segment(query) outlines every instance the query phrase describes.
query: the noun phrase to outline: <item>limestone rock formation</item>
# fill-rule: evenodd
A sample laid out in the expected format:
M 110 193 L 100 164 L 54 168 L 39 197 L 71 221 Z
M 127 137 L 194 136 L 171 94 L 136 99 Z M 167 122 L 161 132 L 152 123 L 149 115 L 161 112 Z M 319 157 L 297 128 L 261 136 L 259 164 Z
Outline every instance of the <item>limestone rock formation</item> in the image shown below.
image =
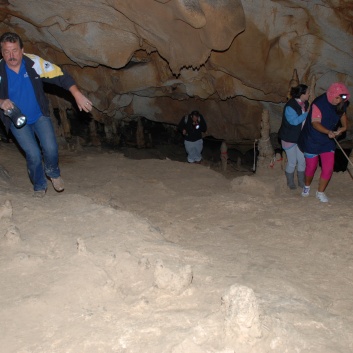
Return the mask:
M 222 308 L 225 314 L 225 320 L 224 324 L 225 328 L 225 335 L 229 341 L 241 342 L 245 342 L 250 345 L 262 336 L 258 304 L 256 297 L 252 289 L 238 284 L 234 284 L 222 297 Z
M 49 2 L 45 1 L 6 0 L 0 2 L 0 31 L 15 31 L 21 35 L 25 44 L 25 51 L 35 53 L 61 65 L 73 75 L 79 85 L 89 96 L 96 108 L 91 117 L 99 124 L 103 124 L 105 136 L 110 137 L 116 135 L 121 120 L 141 117 L 176 125 L 182 116 L 194 109 L 201 111 L 207 120 L 209 135 L 227 140 L 254 140 L 260 137 L 261 112 L 265 109 L 269 111 L 272 128 L 277 131 L 281 117 L 281 111 L 287 96 L 288 84 L 295 69 L 301 83 L 309 84 L 315 75 L 316 79 L 315 95 L 321 94 L 333 81 L 344 81 L 353 94 L 352 45 L 352 25 L 353 15 L 351 2 L 326 0 L 293 2 L 289 0 L 275 1 L 258 0 L 254 1 L 226 0 L 221 1 L 199 0 L 154 0 L 104 1 L 82 0 Z M 67 100 L 52 98 L 53 109 L 59 109 L 63 124 L 60 133 L 64 138 L 71 134 L 65 114 Z M 98 137 L 94 124 L 89 124 L 93 141 Z
M 258 149 L 259 153 L 257 163 L 257 168 L 258 172 L 264 170 L 268 169 L 269 167 L 273 167 L 275 159 L 275 153 L 272 145 L 270 139 L 270 132 L 271 128 L 270 123 L 269 114 L 268 110 L 264 110 L 262 114 L 261 125 L 260 133 L 261 137 L 258 142 Z

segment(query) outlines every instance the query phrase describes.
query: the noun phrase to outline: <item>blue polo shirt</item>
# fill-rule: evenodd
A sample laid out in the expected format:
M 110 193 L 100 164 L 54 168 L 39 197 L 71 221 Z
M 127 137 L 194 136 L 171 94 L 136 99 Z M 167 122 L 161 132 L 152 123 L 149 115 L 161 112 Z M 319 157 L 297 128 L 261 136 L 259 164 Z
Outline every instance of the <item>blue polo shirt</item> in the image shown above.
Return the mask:
M 18 74 L 12 70 L 6 65 L 6 71 L 8 78 L 8 87 L 9 99 L 15 103 L 16 105 L 27 118 L 27 124 L 33 124 L 43 115 L 40 108 L 35 95 L 34 90 L 29 77 L 26 70 L 25 65 L 23 60 Z

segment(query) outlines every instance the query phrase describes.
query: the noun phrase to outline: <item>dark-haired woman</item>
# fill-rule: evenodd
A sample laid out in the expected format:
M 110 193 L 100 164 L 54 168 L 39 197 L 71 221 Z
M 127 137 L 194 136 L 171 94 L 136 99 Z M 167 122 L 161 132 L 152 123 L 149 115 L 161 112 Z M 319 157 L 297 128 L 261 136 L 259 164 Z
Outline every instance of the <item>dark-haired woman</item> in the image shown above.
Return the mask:
M 292 88 L 290 93 L 291 97 L 286 104 L 283 111 L 282 122 L 278 135 L 281 140 L 281 145 L 287 156 L 287 163 L 285 169 L 285 173 L 288 187 L 291 189 L 296 189 L 297 187 L 294 180 L 295 169 L 297 168 L 297 173 L 298 183 L 300 187 L 304 187 L 305 171 L 305 160 L 304 155 L 299 149 L 297 144 L 301 131 L 303 125 L 307 116 L 309 93 L 308 86 L 301 84 Z
M 343 83 L 338 82 L 332 84 L 325 93 L 319 96 L 313 101 L 305 124 L 298 141 L 298 145 L 303 152 L 306 160 L 305 181 L 305 185 L 302 192 L 303 197 L 309 196 L 311 182 L 312 182 L 320 157 L 321 165 L 321 171 L 318 188 L 315 196 L 322 202 L 328 202 L 328 198 L 324 192 L 332 176 L 334 168 L 334 159 L 336 146 L 334 138 L 341 135 L 347 128 L 347 120 L 346 111 L 350 95 L 348 89 Z M 337 128 L 340 121 L 341 127 Z

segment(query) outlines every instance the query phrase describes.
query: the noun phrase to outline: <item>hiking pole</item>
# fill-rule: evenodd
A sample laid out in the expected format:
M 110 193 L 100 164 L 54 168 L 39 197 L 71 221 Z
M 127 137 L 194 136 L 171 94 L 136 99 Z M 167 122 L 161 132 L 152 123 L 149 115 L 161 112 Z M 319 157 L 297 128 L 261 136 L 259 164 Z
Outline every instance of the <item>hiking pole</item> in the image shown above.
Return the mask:
M 353 168 L 353 164 L 352 162 L 347 155 L 339 143 L 336 139 L 335 137 L 333 138 L 338 146 L 341 150 L 344 155 L 347 159 L 348 161 L 351 165 Z

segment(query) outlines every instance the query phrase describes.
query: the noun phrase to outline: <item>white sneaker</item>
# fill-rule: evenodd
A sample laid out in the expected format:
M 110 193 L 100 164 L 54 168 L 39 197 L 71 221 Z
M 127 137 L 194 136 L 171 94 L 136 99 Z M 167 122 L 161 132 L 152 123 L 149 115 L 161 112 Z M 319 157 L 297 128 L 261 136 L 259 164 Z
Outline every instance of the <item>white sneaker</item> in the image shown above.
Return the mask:
M 310 186 L 304 186 L 302 191 L 301 196 L 306 197 L 308 197 L 310 192 Z
M 329 201 L 327 197 L 324 192 L 318 192 L 317 190 L 316 194 L 316 198 L 320 200 L 321 202 L 325 202 L 325 203 Z

